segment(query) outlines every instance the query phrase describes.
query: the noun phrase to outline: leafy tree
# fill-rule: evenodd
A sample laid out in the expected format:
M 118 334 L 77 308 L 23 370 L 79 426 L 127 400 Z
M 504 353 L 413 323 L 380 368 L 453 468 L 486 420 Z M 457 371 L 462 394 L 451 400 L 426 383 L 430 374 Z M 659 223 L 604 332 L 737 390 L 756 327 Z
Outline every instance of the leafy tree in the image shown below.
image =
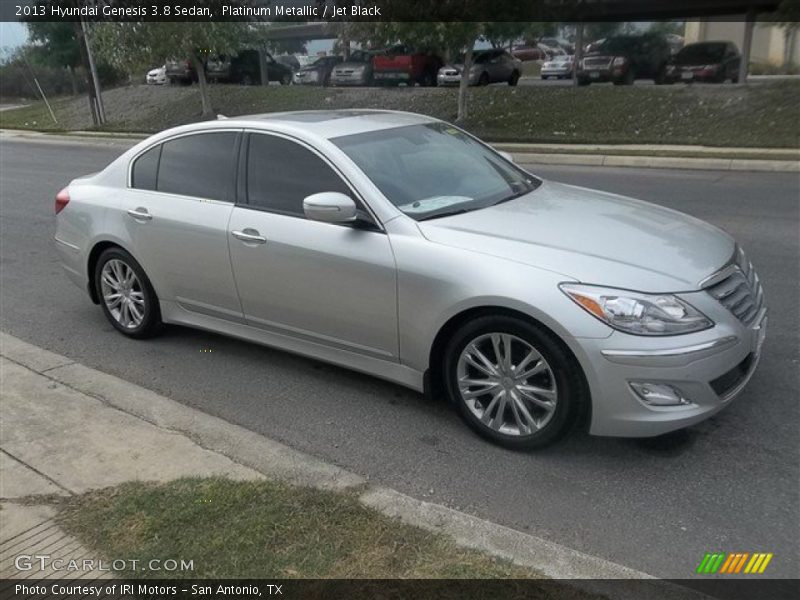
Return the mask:
M 26 23 L 30 39 L 34 44 L 29 55 L 31 60 L 43 66 L 66 68 L 69 72 L 72 84 L 73 94 L 77 94 L 78 85 L 75 70 L 81 64 L 81 55 L 74 25 L 68 22 L 54 22 L 35 21 Z
M 648 30 L 651 33 L 665 35 L 669 34 L 680 35 L 682 36 L 684 32 L 685 22 L 681 21 L 659 21 L 651 24 Z
M 205 69 L 207 57 L 213 55 L 232 55 L 245 46 L 251 38 L 251 25 L 243 22 L 119 22 L 98 24 L 97 39 L 98 53 L 111 63 L 131 71 L 145 63 L 160 63 L 170 58 L 190 60 L 197 74 L 203 117 L 214 115 L 208 88 Z

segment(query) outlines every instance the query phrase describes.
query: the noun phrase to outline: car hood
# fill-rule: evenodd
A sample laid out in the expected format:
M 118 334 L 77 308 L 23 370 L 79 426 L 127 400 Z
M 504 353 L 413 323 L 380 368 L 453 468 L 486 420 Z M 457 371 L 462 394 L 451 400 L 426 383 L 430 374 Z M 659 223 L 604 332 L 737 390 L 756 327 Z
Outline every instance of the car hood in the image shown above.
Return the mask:
M 423 235 L 433 242 L 488 254 L 556 272 L 576 281 L 648 292 L 674 292 L 696 290 L 700 281 L 725 265 L 734 252 L 735 242 L 728 234 L 705 222 L 685 214 L 645 202 L 609 193 L 545 181 L 538 189 L 520 198 L 483 209 L 462 214 L 419 222 Z

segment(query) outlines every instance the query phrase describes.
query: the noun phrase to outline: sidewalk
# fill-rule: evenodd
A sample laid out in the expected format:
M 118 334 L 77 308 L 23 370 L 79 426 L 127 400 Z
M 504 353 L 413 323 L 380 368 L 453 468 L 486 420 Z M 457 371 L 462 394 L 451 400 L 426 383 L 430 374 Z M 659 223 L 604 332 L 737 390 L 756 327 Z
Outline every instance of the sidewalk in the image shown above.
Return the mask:
M 800 172 L 800 148 L 760 148 L 718 147 L 683 145 L 626 144 L 541 144 L 491 143 L 495 148 L 512 154 L 516 162 L 524 165 L 535 164 L 650 168 L 777 172 Z M 130 147 L 149 136 L 143 134 L 84 131 L 52 133 L 24 130 L 1 129 L 0 140 L 7 139 L 81 144 L 85 143 L 115 145 Z
M 30 505 L 29 495 L 73 495 L 134 480 L 165 482 L 185 476 L 222 476 L 239 480 L 275 479 L 318 488 L 356 492 L 361 503 L 412 525 L 449 535 L 460 545 L 510 559 L 554 579 L 585 579 L 576 587 L 623 598 L 599 579 L 641 579 L 641 586 L 633 597 L 643 597 L 644 590 L 662 598 L 700 598 L 699 593 L 651 579 L 649 575 L 442 506 L 417 500 L 381 486 L 369 484 L 359 476 L 107 374 L 99 372 L 0 332 L 0 407 L 3 417 L 0 429 L 0 468 L 2 472 L 0 531 L 3 577 L 22 577 L 11 561 L 13 556 L 46 546 L 53 555 L 58 551 L 70 557 L 91 556 L 90 552 L 62 533 L 53 522 L 54 507 Z

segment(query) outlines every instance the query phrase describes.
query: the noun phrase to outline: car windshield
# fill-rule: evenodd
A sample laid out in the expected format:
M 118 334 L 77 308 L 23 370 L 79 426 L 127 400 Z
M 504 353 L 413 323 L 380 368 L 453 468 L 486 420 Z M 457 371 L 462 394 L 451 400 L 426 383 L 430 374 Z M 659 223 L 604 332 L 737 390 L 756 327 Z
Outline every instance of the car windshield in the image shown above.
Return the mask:
M 695 64 L 714 62 L 721 60 L 724 54 L 725 44 L 698 44 L 684 47 L 676 56 L 676 61 L 680 64 L 686 64 L 697 63 Z
M 488 147 L 454 127 L 445 123 L 430 123 L 344 136 L 331 140 L 346 153 L 394 205 L 416 220 L 424 220 L 483 208 L 524 195 L 539 186 L 541 181 L 513 165 Z

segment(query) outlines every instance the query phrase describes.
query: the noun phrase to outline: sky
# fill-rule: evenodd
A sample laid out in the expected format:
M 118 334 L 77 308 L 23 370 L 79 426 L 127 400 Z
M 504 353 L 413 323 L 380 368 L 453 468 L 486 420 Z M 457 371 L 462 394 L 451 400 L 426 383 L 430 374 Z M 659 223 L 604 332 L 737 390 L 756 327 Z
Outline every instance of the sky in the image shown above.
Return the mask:
M 27 40 L 27 29 L 23 24 L 16 22 L 0 22 L 0 55 L 4 55 L 7 51 L 12 50 L 20 45 L 24 44 Z

